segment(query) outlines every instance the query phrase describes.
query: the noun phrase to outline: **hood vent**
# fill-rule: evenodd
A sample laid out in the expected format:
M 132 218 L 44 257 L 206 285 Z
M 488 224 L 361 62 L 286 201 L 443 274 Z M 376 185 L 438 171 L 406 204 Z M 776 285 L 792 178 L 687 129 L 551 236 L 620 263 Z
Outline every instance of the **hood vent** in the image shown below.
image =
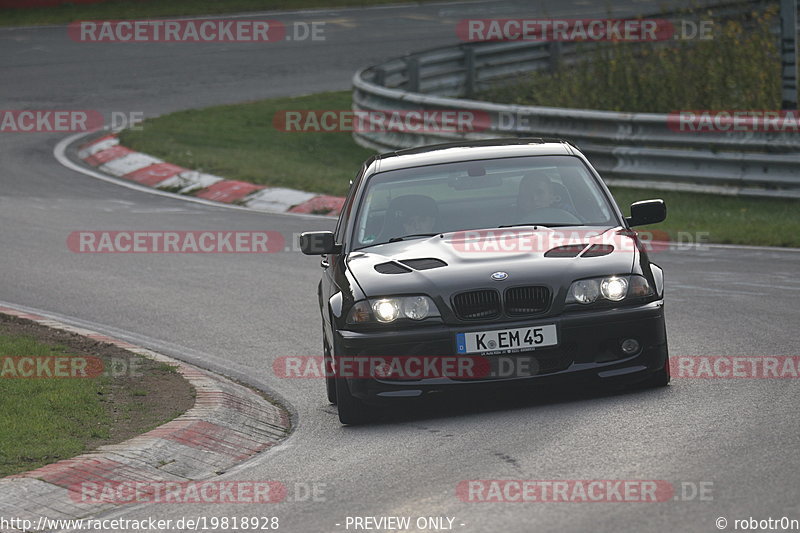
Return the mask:
M 586 247 L 586 244 L 569 244 L 571 245 L 559 246 L 548 251 L 543 255 L 547 257 L 570 258 L 578 256 Z
M 585 252 L 580 257 L 598 257 L 607 255 L 613 252 L 615 248 L 613 245 L 603 244 L 594 244 Z
M 416 270 L 425 270 L 447 266 L 447 263 L 439 259 L 433 258 L 424 258 L 422 259 L 415 259 L 405 260 L 399 261 L 403 264 Z
M 374 268 L 377 272 L 384 274 L 399 274 L 408 273 L 412 271 L 411 269 L 400 264 L 395 262 L 388 262 L 375 265 Z
M 391 261 L 375 265 L 374 268 L 377 272 L 384 274 L 402 274 L 412 272 L 412 270 L 427 270 L 447 266 L 447 263 L 439 259 L 433 258 L 423 258 L 419 259 L 413 259 L 398 261 Z

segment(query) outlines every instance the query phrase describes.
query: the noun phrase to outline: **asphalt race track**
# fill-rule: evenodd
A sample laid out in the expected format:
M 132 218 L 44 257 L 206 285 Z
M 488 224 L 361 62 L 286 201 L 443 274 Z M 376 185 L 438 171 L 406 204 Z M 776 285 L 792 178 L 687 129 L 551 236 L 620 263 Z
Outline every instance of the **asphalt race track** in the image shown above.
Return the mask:
M 280 398 L 295 418 L 296 429 L 284 443 L 222 476 L 232 480 L 279 480 L 289 487 L 304 483 L 325 484 L 321 501 L 288 501 L 270 506 L 158 504 L 122 508 L 111 516 L 174 518 L 185 516 L 278 516 L 283 532 L 344 531 L 347 516 L 453 517 L 456 531 L 717 531 L 716 518 L 737 519 L 800 518 L 799 381 L 795 379 L 674 379 L 669 388 L 616 394 L 554 393 L 519 396 L 448 398 L 421 403 L 379 425 L 342 427 L 319 379 L 277 379 L 271 364 L 280 355 L 320 355 L 320 321 L 315 301 L 320 259 L 291 252 L 268 254 L 75 254 L 65 246 L 68 233 L 80 230 L 272 230 L 287 234 L 334 227 L 331 218 L 273 215 L 197 204 L 120 187 L 63 168 L 52 154 L 63 133 L 2 133 L 0 149 L 0 301 L 29 308 L 132 341 L 247 382 Z M 326 20 L 326 41 L 259 44 L 89 44 L 69 41 L 64 27 L 0 29 L 0 109 L 88 109 L 142 113 L 149 117 L 187 108 L 347 88 L 354 70 L 417 49 L 457 43 L 452 26 L 465 16 L 609 16 L 606 3 L 544 0 L 537 2 L 475 2 L 272 14 L 282 21 Z M 671 356 L 798 356 L 800 251 L 686 246 L 653 255 L 667 275 L 667 322 Z M 679 489 L 674 500 L 656 503 L 466 503 L 455 495 L 459 481 L 479 479 L 572 480 L 666 480 Z M 630 0 L 614 4 L 613 16 L 658 9 L 656 2 Z M 691 491 L 700 485 L 714 489 L 702 499 Z

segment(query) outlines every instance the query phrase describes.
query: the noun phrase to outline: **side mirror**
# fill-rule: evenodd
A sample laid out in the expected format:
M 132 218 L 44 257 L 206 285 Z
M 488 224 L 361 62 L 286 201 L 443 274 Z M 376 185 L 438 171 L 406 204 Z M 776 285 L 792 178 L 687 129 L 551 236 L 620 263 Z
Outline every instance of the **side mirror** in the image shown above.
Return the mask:
M 630 210 L 631 216 L 626 219 L 630 227 L 657 223 L 665 220 L 667 212 L 665 202 L 660 199 L 653 199 L 636 202 L 631 205 Z
M 341 252 L 341 245 L 336 245 L 333 232 L 329 231 L 319 231 L 317 232 L 304 232 L 299 237 L 299 243 L 301 251 L 307 255 L 337 254 Z

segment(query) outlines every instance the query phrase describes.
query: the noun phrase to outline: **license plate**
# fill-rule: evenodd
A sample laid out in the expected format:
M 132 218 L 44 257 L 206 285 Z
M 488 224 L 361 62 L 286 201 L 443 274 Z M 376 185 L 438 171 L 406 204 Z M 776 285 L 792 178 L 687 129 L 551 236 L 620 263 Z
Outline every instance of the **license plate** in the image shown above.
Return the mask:
M 537 348 L 558 345 L 556 325 L 543 325 L 511 329 L 460 333 L 456 334 L 456 340 L 457 354 L 502 354 L 533 350 Z

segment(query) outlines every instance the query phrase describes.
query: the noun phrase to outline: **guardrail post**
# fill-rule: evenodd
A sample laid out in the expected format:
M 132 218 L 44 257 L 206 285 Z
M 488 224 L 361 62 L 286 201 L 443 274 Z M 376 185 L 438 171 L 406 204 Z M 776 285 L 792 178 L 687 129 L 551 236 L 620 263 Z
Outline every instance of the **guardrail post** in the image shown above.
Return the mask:
M 464 90 L 466 98 L 472 98 L 476 92 L 476 67 L 475 48 L 468 46 L 463 48 L 464 57 L 465 79 L 465 85 Z
M 418 58 L 413 56 L 409 56 L 405 58 L 407 74 L 407 85 L 406 90 L 413 92 L 418 92 L 420 88 L 420 80 L 419 73 L 420 67 Z
M 781 0 L 781 46 L 782 68 L 782 110 L 798 109 L 797 88 L 797 55 L 798 51 L 797 44 L 797 0 Z
M 380 66 L 378 66 L 373 69 L 374 75 L 373 82 L 377 85 L 384 87 L 386 86 L 386 69 Z
M 556 72 L 560 66 L 561 60 L 562 43 L 558 41 L 554 41 L 549 43 L 548 47 L 549 57 L 549 66 L 550 72 Z

